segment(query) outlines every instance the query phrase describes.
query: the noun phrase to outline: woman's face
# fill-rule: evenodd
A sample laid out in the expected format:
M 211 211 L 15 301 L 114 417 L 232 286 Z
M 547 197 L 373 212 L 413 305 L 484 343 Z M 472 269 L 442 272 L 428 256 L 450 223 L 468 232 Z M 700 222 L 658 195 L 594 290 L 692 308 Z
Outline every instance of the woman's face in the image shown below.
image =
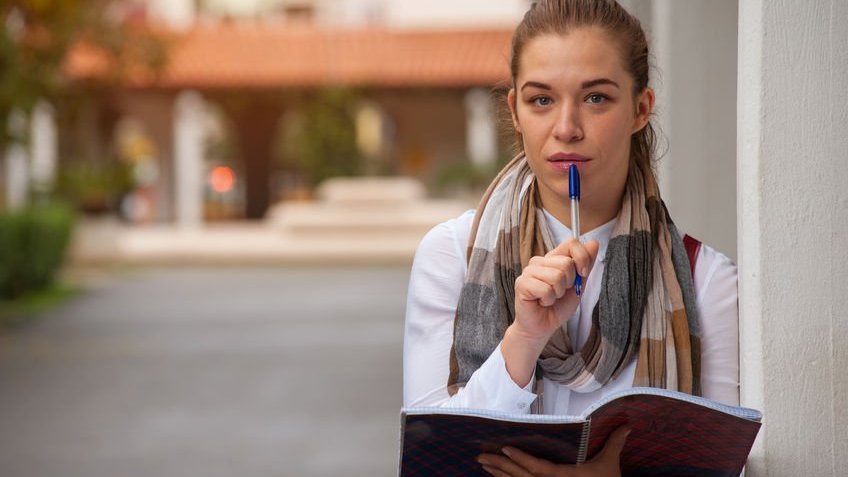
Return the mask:
M 568 193 L 568 166 L 573 163 L 578 166 L 581 176 L 581 203 L 599 210 L 619 210 L 628 170 L 631 135 L 646 126 L 653 104 L 653 92 L 649 89 L 633 98 L 633 82 L 611 37 L 601 30 L 590 28 L 579 28 L 566 35 L 551 34 L 535 37 L 524 45 L 515 86 L 508 98 L 514 125 L 523 138 L 523 147 L 531 168 L 538 179 L 540 194 L 544 207 L 557 216 L 556 210 L 565 210 Z

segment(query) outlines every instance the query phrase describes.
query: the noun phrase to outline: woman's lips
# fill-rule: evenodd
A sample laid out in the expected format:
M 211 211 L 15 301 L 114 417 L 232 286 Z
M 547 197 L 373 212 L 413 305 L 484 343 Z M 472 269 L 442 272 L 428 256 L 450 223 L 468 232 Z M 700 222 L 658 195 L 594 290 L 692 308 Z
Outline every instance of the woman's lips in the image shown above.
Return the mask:
M 592 159 L 575 153 L 565 153 L 559 152 L 548 157 L 547 161 L 551 167 L 557 170 L 567 171 L 570 165 L 574 164 L 581 168 Z

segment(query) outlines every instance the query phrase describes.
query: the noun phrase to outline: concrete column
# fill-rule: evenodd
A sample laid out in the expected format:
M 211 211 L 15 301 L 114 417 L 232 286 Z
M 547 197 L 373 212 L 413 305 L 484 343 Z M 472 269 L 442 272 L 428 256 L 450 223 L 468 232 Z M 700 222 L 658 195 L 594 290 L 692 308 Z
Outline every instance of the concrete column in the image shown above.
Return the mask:
M 37 104 L 32 113 L 30 138 L 32 161 L 31 167 L 32 179 L 32 184 L 36 191 L 42 193 L 49 193 L 54 186 L 56 173 L 58 150 L 58 140 L 57 127 L 54 108 L 44 100 Z
M 203 217 L 204 143 L 204 101 L 199 93 L 192 91 L 185 91 L 178 95 L 175 104 L 174 139 L 175 186 L 175 202 L 176 222 L 179 227 L 191 228 L 202 225 Z
M 10 115 L 8 125 L 9 132 L 15 138 L 7 147 L 5 154 L 6 204 L 6 208 L 12 211 L 17 210 L 25 206 L 28 200 L 30 179 L 29 162 L 29 156 L 27 148 L 22 140 L 25 135 L 27 127 L 27 116 L 23 111 L 15 110 Z
M 776 2 L 769 0 L 741 0 L 739 14 L 738 178 L 742 404 L 762 409 L 765 423 L 749 462 L 749 476 L 844 476 L 848 453 L 848 322 L 848 263 L 846 249 L 848 242 L 848 79 L 848 3 L 843 1 L 813 0 L 802 2 Z
M 654 74 L 653 85 L 657 93 L 657 123 L 661 134 L 660 153 L 667 147 L 667 154 L 661 159 L 658 169 L 662 194 L 678 226 L 731 258 L 736 259 L 736 181 L 735 172 L 736 108 L 737 0 L 692 0 L 684 2 L 671 0 L 654 0 L 648 37 L 652 39 L 657 68 Z M 647 11 L 643 2 L 631 1 L 635 11 Z
M 497 126 L 491 98 L 486 89 L 476 88 L 469 91 L 465 96 L 466 116 L 467 154 L 473 164 L 484 167 L 493 165 L 497 159 Z
M 385 126 L 385 116 L 382 111 L 376 103 L 368 102 L 363 102 L 358 107 L 355 116 L 356 140 L 359 151 L 365 159 L 365 173 L 369 175 L 374 175 L 379 174 L 381 163 L 385 155 L 386 147 L 386 141 L 384 136 Z

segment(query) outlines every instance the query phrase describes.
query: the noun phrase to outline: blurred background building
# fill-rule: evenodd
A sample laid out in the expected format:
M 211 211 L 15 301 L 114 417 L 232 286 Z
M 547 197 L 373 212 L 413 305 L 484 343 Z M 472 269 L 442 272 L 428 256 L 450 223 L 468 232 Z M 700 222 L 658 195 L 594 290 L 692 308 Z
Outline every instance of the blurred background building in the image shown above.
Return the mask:
M 155 78 L 133 78 L 115 88 L 103 89 L 89 103 L 91 149 L 106 151 L 114 148 L 124 160 L 134 163 L 139 189 L 126 197 L 122 211 L 135 221 L 161 220 L 195 224 L 204 220 L 262 218 L 275 202 L 306 197 L 325 178 L 338 175 L 410 175 L 438 188 L 470 164 L 493 168 L 498 159 L 509 155 L 509 145 L 498 140 L 494 99 L 489 89 L 505 80 L 510 30 L 526 6 L 526 1 L 500 2 L 495 9 L 482 2 L 467 2 L 458 8 L 450 3 L 349 1 L 185 2 L 125 2 L 119 12 L 125 20 L 167 29 L 167 63 Z M 99 64 L 96 50 L 76 49 L 68 60 L 68 73 L 77 81 L 102 77 L 105 65 Z
M 102 55 L 101 46 L 90 42 L 76 45 L 65 60 L 64 73 L 78 88 L 73 114 L 45 105 L 32 114 L 32 124 L 72 123 L 74 127 L 33 127 L 33 162 L 50 171 L 50 157 L 60 158 L 60 186 L 76 194 L 85 211 L 117 214 L 129 223 L 150 223 L 192 227 L 211 222 L 279 217 L 285 203 L 309 201 L 325 178 L 340 176 L 409 176 L 426 185 L 426 195 L 459 198 L 472 207 L 480 190 L 515 150 L 502 94 L 508 81 L 508 50 L 511 32 L 530 2 L 526 0 L 487 2 L 483 0 L 420 2 L 404 0 L 155 1 L 127 0 L 109 3 L 110 19 L 122 25 L 152 31 L 164 50 L 164 60 L 155 71 L 127 69 L 120 81 L 111 81 L 114 64 Z M 684 229 L 735 258 L 735 156 L 736 1 L 680 3 L 655 0 L 629 0 L 622 3 L 641 18 L 654 46 L 659 125 L 664 137 L 660 175 L 666 201 Z M 6 195 L 13 204 L 26 195 L 25 167 L 7 166 Z

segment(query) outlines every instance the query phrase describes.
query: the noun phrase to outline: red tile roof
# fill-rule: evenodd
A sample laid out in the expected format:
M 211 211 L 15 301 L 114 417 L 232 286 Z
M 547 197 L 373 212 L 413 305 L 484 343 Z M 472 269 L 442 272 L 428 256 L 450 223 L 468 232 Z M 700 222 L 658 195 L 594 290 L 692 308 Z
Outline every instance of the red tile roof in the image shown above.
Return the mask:
M 168 37 L 168 64 L 157 79 L 136 75 L 128 82 L 131 87 L 186 88 L 265 88 L 331 85 L 406 86 L 489 86 L 508 78 L 508 61 L 511 30 L 469 30 L 401 31 L 382 29 L 343 30 L 261 25 L 224 23 L 212 26 L 198 26 L 185 33 Z M 70 53 L 65 71 L 74 79 L 92 78 L 104 73 L 106 65 L 93 47 L 78 46 Z

